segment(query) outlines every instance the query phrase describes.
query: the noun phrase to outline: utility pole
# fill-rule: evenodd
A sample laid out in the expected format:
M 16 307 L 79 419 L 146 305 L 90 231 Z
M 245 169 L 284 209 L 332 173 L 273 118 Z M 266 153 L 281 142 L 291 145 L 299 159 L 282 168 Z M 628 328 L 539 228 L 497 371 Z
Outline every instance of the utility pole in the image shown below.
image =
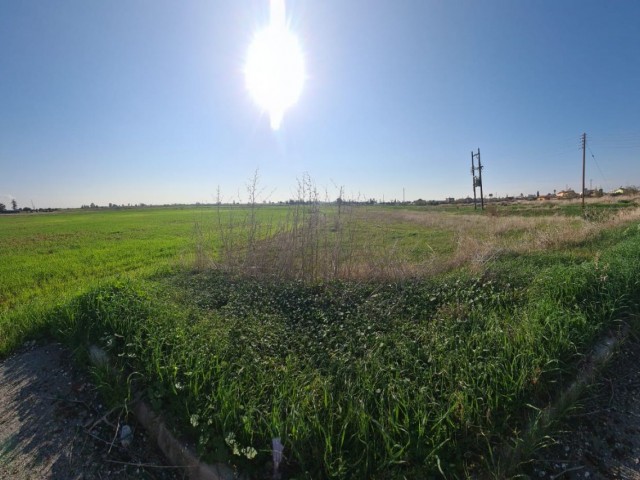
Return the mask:
M 476 188 L 475 164 L 474 163 L 474 154 L 472 150 L 471 155 L 471 172 L 473 181 L 473 185 L 474 205 L 474 210 L 477 210 Z
M 482 211 L 484 208 L 483 186 L 482 183 L 482 171 L 483 167 L 481 164 L 480 151 L 478 147 L 477 157 L 478 159 L 479 180 L 480 191 L 481 205 L 481 207 Z
M 477 203 L 476 188 L 479 187 L 480 189 L 481 209 L 484 209 L 483 189 L 482 182 L 482 171 L 483 167 L 481 163 L 480 152 L 479 147 L 477 153 L 471 152 L 471 158 L 472 162 L 471 172 L 473 179 L 474 203 L 474 209 L 477 209 Z M 475 163 L 474 161 L 477 156 L 478 162 L 478 167 L 475 167 Z M 478 172 L 478 176 L 476 176 L 476 169 Z
M 582 146 L 582 208 L 583 216 L 585 216 L 585 169 L 586 161 L 585 163 L 586 153 L 586 133 L 583 133 L 581 140 Z

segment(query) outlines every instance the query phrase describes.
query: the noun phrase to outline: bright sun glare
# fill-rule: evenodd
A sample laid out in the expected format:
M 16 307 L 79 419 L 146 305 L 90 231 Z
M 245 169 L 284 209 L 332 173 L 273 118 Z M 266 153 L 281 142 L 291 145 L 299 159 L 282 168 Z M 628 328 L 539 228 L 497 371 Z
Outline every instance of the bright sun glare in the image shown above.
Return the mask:
M 304 69 L 304 60 L 300 46 L 296 36 L 286 28 L 285 0 L 270 0 L 270 23 L 268 27 L 256 34 L 249 48 L 245 72 L 246 86 L 258 105 L 269 113 L 271 128 L 275 130 L 279 129 L 285 110 L 295 104 L 301 94 L 305 76 Z

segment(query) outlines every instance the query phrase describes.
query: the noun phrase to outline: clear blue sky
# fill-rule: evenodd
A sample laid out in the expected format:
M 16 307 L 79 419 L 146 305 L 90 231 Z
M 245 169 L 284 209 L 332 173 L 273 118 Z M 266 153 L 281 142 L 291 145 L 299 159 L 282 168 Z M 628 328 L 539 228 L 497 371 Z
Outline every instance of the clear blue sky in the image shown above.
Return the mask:
M 401 199 L 404 187 L 407 200 L 471 195 L 470 151 L 481 148 L 486 194 L 544 193 L 568 186 L 578 190 L 581 176 L 580 134 L 588 132 L 587 181 L 607 189 L 640 181 L 640 2 L 634 1 L 299 0 L 286 2 L 289 20 L 304 49 L 308 78 L 298 104 L 286 112 L 281 130 L 272 132 L 267 115 L 259 110 L 244 87 L 243 66 L 252 35 L 268 21 L 268 0 L 188 1 L 129 0 L 99 1 L 0 0 L 0 203 L 15 198 L 20 206 L 76 207 L 86 203 L 169 203 L 212 202 L 218 185 L 225 200 L 246 200 L 245 184 L 257 167 L 265 193 L 272 201 L 293 197 L 297 179 L 306 172 L 334 199 L 341 184 L 349 197 Z

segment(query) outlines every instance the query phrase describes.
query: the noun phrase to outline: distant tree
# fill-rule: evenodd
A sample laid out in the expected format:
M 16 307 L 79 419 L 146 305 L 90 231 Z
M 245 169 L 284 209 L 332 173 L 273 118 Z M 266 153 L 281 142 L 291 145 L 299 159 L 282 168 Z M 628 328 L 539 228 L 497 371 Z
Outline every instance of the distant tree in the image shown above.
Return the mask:
M 6 211 L 6 206 L 4 204 L 0 203 L 0 212 L 2 212 Z
M 11 202 L 12 206 L 12 208 L 15 212 L 16 211 L 18 210 L 18 206 L 16 200 L 14 199 L 13 198 Z

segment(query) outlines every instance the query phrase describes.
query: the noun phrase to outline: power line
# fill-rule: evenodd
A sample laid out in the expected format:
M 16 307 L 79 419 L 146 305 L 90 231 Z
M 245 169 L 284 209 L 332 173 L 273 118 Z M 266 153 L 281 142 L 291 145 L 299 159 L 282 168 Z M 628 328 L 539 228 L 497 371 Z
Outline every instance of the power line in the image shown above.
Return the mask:
M 603 179 L 606 183 L 608 181 L 604 175 L 593 153 L 590 147 L 588 145 L 587 147 L 589 151 L 590 152 L 595 164 Z
M 628 149 L 640 148 L 640 133 L 631 132 L 629 133 L 611 134 L 607 135 L 590 137 L 592 141 L 595 139 L 596 144 L 602 147 L 609 148 L 630 148 Z

